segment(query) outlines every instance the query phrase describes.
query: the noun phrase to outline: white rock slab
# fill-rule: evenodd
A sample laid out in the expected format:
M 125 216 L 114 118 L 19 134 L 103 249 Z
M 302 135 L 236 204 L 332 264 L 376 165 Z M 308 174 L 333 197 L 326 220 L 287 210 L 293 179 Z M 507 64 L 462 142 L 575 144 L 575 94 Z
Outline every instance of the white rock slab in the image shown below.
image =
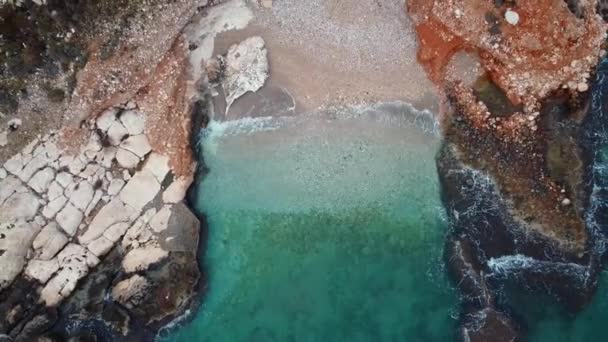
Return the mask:
M 28 277 L 36 280 L 42 284 L 46 284 L 53 274 L 55 274 L 59 269 L 59 264 L 57 259 L 47 260 L 38 260 L 34 259 L 29 262 L 25 270 L 25 273 Z
M 116 120 L 116 114 L 117 114 L 119 110 L 115 108 L 110 108 L 101 113 L 96 120 L 96 127 L 104 132 L 107 132 L 108 130 Z
M 159 183 L 162 183 L 164 179 L 170 170 L 169 163 L 169 158 L 163 155 L 153 152 L 148 158 L 144 167 L 144 169 L 149 171 L 155 176 Z
M 112 248 L 114 244 L 115 243 L 108 239 L 103 236 L 101 236 L 87 245 L 87 247 L 95 256 L 100 257 L 101 257 L 108 253 Z
M 87 267 L 94 267 L 99 263 L 99 259 L 91 253 L 84 247 L 78 244 L 70 243 L 60 252 L 57 256 L 61 266 L 71 263 L 75 260 L 79 262 L 83 261 Z
M 160 184 L 154 175 L 146 169 L 142 169 L 133 176 L 119 194 L 120 199 L 126 204 L 138 211 L 142 210 L 146 204 L 153 200 L 160 190 Z
M 107 169 L 111 168 L 114 160 L 115 160 L 117 151 L 117 147 L 111 146 L 109 146 L 100 151 L 97 158 L 98 162 L 105 168 Z
M 107 229 L 116 223 L 125 222 L 129 224 L 134 221 L 139 215 L 140 210 L 137 210 L 126 204 L 116 197 L 103 207 L 100 210 L 90 223 L 88 228 L 78 239 L 81 243 L 85 245 L 102 236 Z
M 142 158 L 151 151 L 151 147 L 146 136 L 142 134 L 134 136 L 131 136 L 123 141 L 120 145 L 120 148 L 124 149 L 131 152 L 136 155 L 140 158 Z
M 174 204 L 180 202 L 184 199 L 189 188 L 193 181 L 193 177 L 179 177 L 172 183 L 169 186 L 163 193 L 162 197 L 164 203 Z
M 52 201 L 60 196 L 62 196 L 64 190 L 62 186 L 55 180 L 50 184 L 47 194 L 48 201 Z
M 32 246 L 35 250 L 35 258 L 42 260 L 51 260 L 68 242 L 68 238 L 59 229 L 57 223 L 51 222 L 44 227 L 36 237 L 33 242 Z
M 73 180 L 73 176 L 70 174 L 66 172 L 60 172 L 59 174 L 58 172 L 56 179 L 59 184 L 64 188 L 68 186 L 72 181 Z
M 126 182 L 122 179 L 118 178 L 112 178 L 112 179 L 108 188 L 108 195 L 114 196 L 117 195 L 124 186 Z
M 113 225 L 106 230 L 103 234 L 104 237 L 109 240 L 113 242 L 113 243 L 118 241 L 126 232 L 129 228 L 131 224 L 124 222 L 120 222 Z
M 136 135 L 143 134 L 145 126 L 145 119 L 142 113 L 136 110 L 127 110 L 120 115 L 120 120 L 130 135 Z
M 85 169 L 79 174 L 80 177 L 84 179 L 88 179 L 95 176 L 98 176 L 99 172 L 104 169 L 100 166 L 100 165 L 92 163 L 86 165 Z
M 68 236 L 73 236 L 77 233 L 78 228 L 84 217 L 82 212 L 80 211 L 70 203 L 67 203 L 63 209 L 56 215 L 56 220 L 59 225 Z
M 37 146 L 33 153 L 34 156 L 41 157 L 46 160 L 47 164 L 55 161 L 60 157 L 62 152 L 53 141 L 47 141 Z
M 17 178 L 11 175 L 0 181 L 0 206 L 7 199 L 16 192 L 18 188 L 22 187 L 22 182 Z
M 61 168 L 66 168 L 74 161 L 75 157 L 71 155 L 62 155 L 59 159 L 58 161 L 60 169 Z
M 87 181 L 81 181 L 74 190 L 71 195 L 69 199 L 70 203 L 72 204 L 81 211 L 85 211 L 92 200 L 95 192 L 92 185 Z
M 16 175 L 25 165 L 25 161 L 20 153 L 14 155 L 5 162 L 4 167 L 8 172 Z
M 47 166 L 49 162 L 44 157 L 40 156 L 35 156 L 31 161 L 26 164 L 24 168 L 17 172 L 16 175 L 24 182 L 28 182 L 33 175 L 39 170 Z
M 108 141 L 111 145 L 116 146 L 120 145 L 123 139 L 127 137 L 128 133 L 126 129 L 120 122 L 116 121 L 111 125 L 107 133 L 108 135 Z
M 92 200 L 91 201 L 87 207 L 84 213 L 85 217 L 88 217 L 93 210 L 97 205 L 101 199 L 103 195 L 103 191 L 99 190 L 96 190 Z
M 139 164 L 140 160 L 138 156 L 131 152 L 121 148 L 118 148 L 116 154 L 116 159 L 119 165 L 124 168 L 130 169 L 134 168 Z
M 70 173 L 74 175 L 77 175 L 83 171 L 84 171 L 87 165 L 87 162 L 77 157 L 76 157 L 67 166 Z
M 127 248 L 135 242 L 140 243 L 144 243 L 149 241 L 152 236 L 152 232 L 147 227 L 148 222 L 154 217 L 157 212 L 155 208 L 150 208 L 143 213 L 127 231 L 125 234 L 121 244 L 123 248 Z
M 7 222 L 22 219 L 28 221 L 32 220 L 37 215 L 37 211 L 41 204 L 39 198 L 30 192 L 21 192 L 17 191 L 6 200 L 0 207 L 0 222 Z
M 51 183 L 55 177 L 55 173 L 53 169 L 49 167 L 46 167 L 35 174 L 30 180 L 28 184 L 31 188 L 39 194 L 45 193 L 49 187 Z
M 48 282 L 41 292 L 41 299 L 48 306 L 55 306 L 60 303 L 63 299 L 71 294 L 76 287 L 78 281 L 88 274 L 89 268 L 93 267 L 99 263 L 99 259 L 85 248 L 79 245 L 71 243 L 66 246 L 57 256 L 60 268 L 59 272 Z
M 101 151 L 102 147 L 102 144 L 98 135 L 94 133 L 92 133 L 89 138 L 88 144 L 81 148 L 81 152 L 85 153 L 86 156 L 86 152 L 96 152 Z
M 150 220 L 149 224 L 150 228 L 156 233 L 160 233 L 165 230 L 166 230 L 172 213 L 171 208 L 173 207 L 170 205 L 166 205 Z
M 51 219 L 64 207 L 68 200 L 66 196 L 60 195 L 60 196 L 56 198 L 51 201 L 44 207 L 42 212 L 43 216 L 47 218 L 47 219 Z
M 4 168 L 0 167 L 0 180 L 5 179 L 8 175 L 7 171 Z
M 22 270 L 25 265 L 26 256 L 34 238 L 42 227 L 32 223 L 28 223 L 22 220 L 18 220 L 10 223 L 4 223 L 0 224 L 0 250 L 4 251 L 0 256 L 0 291 L 10 285 L 15 278 Z

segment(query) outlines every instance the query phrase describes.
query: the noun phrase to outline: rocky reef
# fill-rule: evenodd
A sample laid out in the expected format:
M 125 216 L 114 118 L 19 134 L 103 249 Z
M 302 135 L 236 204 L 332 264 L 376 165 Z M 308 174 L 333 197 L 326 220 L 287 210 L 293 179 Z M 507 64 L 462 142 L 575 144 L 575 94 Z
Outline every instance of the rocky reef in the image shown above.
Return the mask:
M 419 59 L 446 98 L 444 109 L 444 144 L 437 158 L 437 165 L 451 228 L 444 250 L 447 267 L 462 295 L 461 323 L 458 334 L 463 341 L 520 341 L 525 335 L 525 323 L 517 319 L 517 308 L 511 306 L 505 286 L 514 284 L 527 290 L 548 293 L 570 310 L 577 311 L 589 303 L 595 291 L 605 249 L 605 236 L 599 215 L 604 205 L 600 155 L 603 146 L 605 121 L 602 106 L 606 94 L 604 90 L 605 62 L 595 69 L 599 59 L 604 55 L 605 25 L 596 1 L 410 1 L 407 8 L 415 21 L 420 44 Z

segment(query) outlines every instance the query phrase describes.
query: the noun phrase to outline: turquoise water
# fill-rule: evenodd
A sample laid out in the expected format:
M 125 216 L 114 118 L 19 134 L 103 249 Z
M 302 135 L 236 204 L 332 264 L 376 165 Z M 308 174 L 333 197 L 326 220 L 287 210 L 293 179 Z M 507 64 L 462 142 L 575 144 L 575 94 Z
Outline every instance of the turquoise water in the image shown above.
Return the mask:
M 605 328 L 608 321 L 608 274 L 603 273 L 599 288 L 593 301 L 586 309 L 576 315 L 565 311 L 562 307 L 554 303 L 550 298 L 541 296 L 537 294 L 522 294 L 512 297 L 513 303 L 528 323 L 527 341 L 550 342 L 596 342 L 608 340 L 608 332 Z
M 441 268 L 441 258 L 445 229 L 434 160 L 439 141 L 436 135 L 424 133 L 413 121 L 416 117 L 402 113 L 397 115 L 379 116 L 373 113 L 354 118 L 329 115 L 283 122 L 277 125 L 261 120 L 211 126 L 212 133 L 205 139 L 203 152 L 210 172 L 201 185 L 197 207 L 208 215 L 209 227 L 208 250 L 204 261 L 209 273 L 209 292 L 195 319 L 172 336 L 171 341 L 444 341 L 452 339 L 457 298 Z
M 427 118 L 409 110 L 407 106 L 394 105 L 290 119 L 245 119 L 233 122 L 212 123 L 203 141 L 202 152 L 210 172 L 199 186 L 196 207 L 207 215 L 209 226 L 208 248 L 203 263 L 208 274 L 208 292 L 200 309 L 191 320 L 163 340 L 173 341 L 452 341 L 457 323 L 458 298 L 442 267 L 442 254 L 446 225 L 440 199 L 434 157 L 440 142 Z M 570 315 L 549 300 L 536 295 L 519 295 L 514 303 L 528 323 L 528 341 L 603 341 L 608 333 L 601 330 L 608 320 L 608 277 L 604 277 L 594 303 L 578 316 Z

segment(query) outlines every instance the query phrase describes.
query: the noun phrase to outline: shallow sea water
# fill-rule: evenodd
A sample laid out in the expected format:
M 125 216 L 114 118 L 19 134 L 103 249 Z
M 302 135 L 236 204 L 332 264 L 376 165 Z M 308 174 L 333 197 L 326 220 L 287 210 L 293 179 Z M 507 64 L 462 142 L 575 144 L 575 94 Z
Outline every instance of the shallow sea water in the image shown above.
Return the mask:
M 439 141 L 436 134 L 423 132 L 422 126 L 431 127 L 429 119 L 408 113 L 408 107 L 394 106 L 390 115 L 373 111 L 352 117 L 335 113 L 271 124 L 261 119 L 232 124 L 212 124 L 203 144 L 203 153 L 210 172 L 201 184 L 197 207 L 208 216 L 209 230 L 208 248 L 204 262 L 209 274 L 209 291 L 195 319 L 171 336 L 172 341 L 394 341 L 413 340 L 439 341 L 451 339 L 457 299 L 441 267 L 441 256 L 445 229 L 434 160 Z
M 210 171 L 200 184 L 195 206 L 208 217 L 209 239 L 203 263 L 208 275 L 208 290 L 201 307 L 191 320 L 161 340 L 172 341 L 453 341 L 456 324 L 458 296 L 446 276 L 442 264 L 443 243 L 446 229 L 435 165 L 435 154 L 441 141 L 428 117 L 403 104 L 390 104 L 290 119 L 244 119 L 234 122 L 212 123 L 203 138 L 201 152 Z M 608 317 L 608 295 L 603 294 L 604 281 L 593 304 L 576 319 L 537 296 L 519 297 L 520 313 L 529 320 L 529 341 L 601 341 L 606 334 L 601 330 Z

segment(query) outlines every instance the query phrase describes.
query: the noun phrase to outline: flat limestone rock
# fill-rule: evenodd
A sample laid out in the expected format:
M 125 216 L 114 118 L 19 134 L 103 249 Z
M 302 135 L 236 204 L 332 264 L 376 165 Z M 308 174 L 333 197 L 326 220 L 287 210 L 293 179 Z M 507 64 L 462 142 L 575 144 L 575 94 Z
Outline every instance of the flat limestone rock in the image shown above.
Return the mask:
M 61 232 L 56 222 L 51 222 L 44 227 L 36 237 L 33 243 L 32 247 L 36 250 L 35 255 L 36 258 L 44 261 L 52 259 L 68 242 L 67 236 Z
M 57 272 L 59 268 L 59 264 L 57 259 L 47 260 L 38 260 L 34 259 L 29 262 L 25 270 L 25 274 L 29 277 L 38 281 L 42 284 L 44 284 L 50 279 L 53 274 Z
M 120 122 L 116 121 L 111 125 L 111 126 L 108 131 L 108 140 L 111 145 L 116 146 L 120 145 L 121 141 L 126 137 L 128 136 L 128 133 L 126 129 Z
M 57 198 L 62 195 L 63 195 L 63 188 L 57 181 L 53 181 L 50 185 L 48 189 L 47 196 L 49 201 L 51 201 Z
M 135 244 L 145 243 L 149 241 L 152 237 L 152 232 L 148 228 L 148 222 L 155 216 L 157 212 L 155 208 L 150 208 L 144 212 L 126 232 L 122 241 L 121 244 L 123 248 L 127 248 Z
M 22 186 L 22 185 L 21 181 L 17 178 L 11 175 L 12 176 L 7 176 L 4 180 L 0 181 L 0 205 L 8 198 L 14 193 L 16 192 L 18 188 Z
M 173 204 L 177 203 L 183 200 L 185 197 L 188 189 L 192 183 L 193 179 L 192 177 L 180 177 L 174 181 L 163 193 L 162 198 L 164 203 L 168 203 Z
M 118 113 L 118 109 L 114 108 L 111 108 L 104 111 L 100 114 L 96 120 L 96 127 L 104 132 L 107 132 L 108 130 L 116 120 L 116 114 Z
M 113 178 L 110 182 L 108 189 L 108 195 L 113 196 L 118 194 L 125 184 L 125 180 L 118 178 Z
M 92 200 L 91 200 L 84 213 L 84 214 L 87 218 L 97 205 L 103 196 L 103 191 L 99 190 L 96 190 Z
M 81 222 L 84 217 L 83 213 L 81 212 L 69 202 L 56 216 L 56 220 L 59 225 L 68 236 L 74 236 L 76 233 Z
M 122 200 L 116 197 L 103 207 L 100 210 L 90 223 L 88 229 L 77 239 L 83 244 L 87 244 L 103 235 L 106 230 L 116 223 L 124 222 L 129 224 L 135 220 L 139 214 L 139 211 L 130 206 L 125 204 Z
M 130 135 L 136 135 L 143 134 L 145 126 L 145 119 L 142 113 L 136 110 L 127 110 L 120 115 L 120 120 Z
M 132 152 L 129 151 L 121 148 L 118 148 L 116 152 L 116 159 L 119 165 L 124 168 L 130 169 L 134 168 L 139 164 L 140 160 L 140 158 Z
M 49 162 L 45 158 L 41 156 L 36 156 L 29 162 L 23 168 L 15 174 L 24 182 L 28 182 L 33 175 L 39 170 L 47 166 Z
M 113 243 L 118 241 L 126 232 L 129 228 L 131 224 L 124 222 L 120 222 L 113 225 L 106 230 L 103 234 L 104 237 Z
M 120 199 L 126 204 L 140 212 L 145 205 L 152 201 L 160 190 L 160 184 L 155 176 L 151 172 L 146 169 L 143 169 L 135 174 L 129 181 L 119 194 Z
M 114 160 L 116 157 L 117 152 L 117 148 L 113 146 L 110 146 L 103 149 L 103 150 L 98 153 L 98 160 L 103 167 L 106 168 L 111 168 Z
M 171 205 L 165 205 L 148 223 L 150 227 L 155 233 L 159 233 L 167 229 L 167 228 L 171 214 L 172 214 Z
M 112 248 L 114 244 L 114 242 L 108 239 L 103 236 L 102 236 L 87 245 L 87 247 L 95 256 L 100 257 L 101 257 L 109 252 Z
M 52 200 L 46 205 L 42 211 L 43 216 L 47 218 L 47 219 L 51 219 L 64 207 L 68 200 L 66 196 L 60 195 L 60 196 Z
M 55 306 L 72 293 L 76 287 L 78 281 L 88 274 L 90 268 L 94 267 L 99 263 L 99 259 L 81 245 L 70 243 L 58 254 L 57 259 L 59 263 L 60 270 L 46 285 L 42 290 L 40 295 L 43 302 L 48 306 Z
M 73 191 L 70 197 L 70 202 L 77 208 L 81 211 L 85 211 L 87 207 L 93 198 L 94 192 L 93 186 L 87 181 L 83 181 L 78 184 L 77 188 Z
M 151 147 L 146 136 L 142 134 L 139 135 L 131 136 L 120 143 L 120 148 L 131 152 L 140 158 L 142 158 L 151 151 Z
M 16 192 L 7 199 L 0 207 L 0 222 L 6 222 L 21 219 L 29 221 L 35 217 L 40 206 L 39 198 L 32 193 L 28 191 L 26 192 Z
M 10 285 L 15 278 L 22 270 L 25 265 L 25 259 L 28 251 L 34 238 L 39 232 L 41 227 L 36 224 L 26 222 L 22 220 L 13 222 L 0 224 L 0 252 L 0 256 L 0 291 Z
M 153 152 L 149 156 L 144 167 L 144 169 L 149 171 L 155 176 L 159 183 L 162 183 L 166 176 L 170 172 L 169 162 L 169 158 L 163 155 Z
M 72 175 L 66 172 L 60 172 L 59 174 L 58 172 L 56 179 L 59 184 L 64 188 L 68 186 L 72 181 L 73 177 Z
M 38 172 L 29 180 L 28 184 L 33 190 L 40 194 L 45 193 L 49 187 L 51 183 L 55 177 L 55 173 L 53 169 L 49 167 L 47 167 Z

